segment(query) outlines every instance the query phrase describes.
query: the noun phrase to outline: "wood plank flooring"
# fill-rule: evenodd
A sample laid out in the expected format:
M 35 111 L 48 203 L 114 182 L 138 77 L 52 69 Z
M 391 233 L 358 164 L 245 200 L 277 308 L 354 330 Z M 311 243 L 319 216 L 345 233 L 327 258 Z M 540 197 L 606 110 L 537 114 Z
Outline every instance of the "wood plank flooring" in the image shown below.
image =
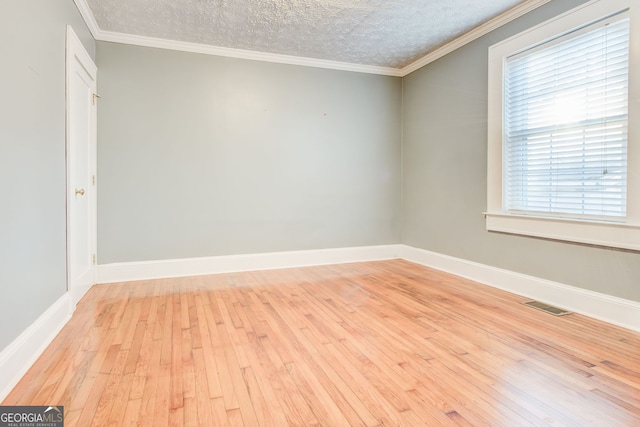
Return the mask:
M 506 426 L 640 426 L 640 334 L 575 314 L 557 318 L 521 304 L 524 298 L 400 260 L 100 285 L 90 289 L 68 324 L 2 404 L 7 405 L 65 405 L 66 426 L 436 426 L 441 425 Z

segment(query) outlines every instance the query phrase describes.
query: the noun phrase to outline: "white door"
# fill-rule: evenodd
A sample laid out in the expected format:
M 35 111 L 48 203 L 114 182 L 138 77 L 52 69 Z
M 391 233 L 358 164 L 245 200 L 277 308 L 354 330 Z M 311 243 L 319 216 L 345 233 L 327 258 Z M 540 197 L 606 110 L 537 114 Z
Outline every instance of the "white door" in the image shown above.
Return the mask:
M 96 281 L 96 117 L 97 104 L 96 85 L 97 68 L 70 26 L 67 26 L 66 80 L 67 136 L 67 246 L 68 290 L 71 296 L 73 307 Z

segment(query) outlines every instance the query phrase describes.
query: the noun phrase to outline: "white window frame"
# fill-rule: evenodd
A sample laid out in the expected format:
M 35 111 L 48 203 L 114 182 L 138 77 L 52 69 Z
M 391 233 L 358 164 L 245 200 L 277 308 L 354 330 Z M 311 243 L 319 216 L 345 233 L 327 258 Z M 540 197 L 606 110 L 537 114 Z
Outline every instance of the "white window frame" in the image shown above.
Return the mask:
M 488 193 L 486 219 L 486 230 L 501 232 L 635 250 L 640 250 L 640 2 L 636 0 L 594 0 L 490 47 L 489 52 L 488 111 L 488 162 L 487 177 Z M 618 222 L 508 213 L 503 205 L 503 95 L 504 65 L 507 57 L 607 17 L 627 10 L 630 21 L 628 124 L 627 215 Z

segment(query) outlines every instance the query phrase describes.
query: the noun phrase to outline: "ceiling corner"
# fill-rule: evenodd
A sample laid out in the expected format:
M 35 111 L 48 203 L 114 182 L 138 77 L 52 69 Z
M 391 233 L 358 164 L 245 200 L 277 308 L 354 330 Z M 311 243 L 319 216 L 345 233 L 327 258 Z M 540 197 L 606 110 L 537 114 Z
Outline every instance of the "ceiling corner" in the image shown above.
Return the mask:
M 86 0 L 73 0 L 81 15 L 95 40 L 99 38 L 101 31 L 93 14 Z
M 423 57 L 401 69 L 401 77 L 404 77 L 424 66 L 485 35 L 494 30 L 514 20 L 539 7 L 551 1 L 552 0 L 527 0 L 466 33 L 446 44 L 429 53 Z

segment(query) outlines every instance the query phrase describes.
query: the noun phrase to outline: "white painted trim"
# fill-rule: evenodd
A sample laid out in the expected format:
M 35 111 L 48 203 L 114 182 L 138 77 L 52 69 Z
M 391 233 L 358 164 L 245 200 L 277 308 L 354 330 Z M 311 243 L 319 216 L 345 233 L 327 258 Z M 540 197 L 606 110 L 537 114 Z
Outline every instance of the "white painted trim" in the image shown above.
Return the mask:
M 469 279 L 487 285 L 564 308 L 594 318 L 640 332 L 640 303 L 494 267 L 405 245 L 389 245 L 239 255 L 107 264 L 98 266 L 98 283 L 110 283 L 163 278 L 262 270 L 395 259 L 400 258 Z
M 403 259 L 459 276 L 529 298 L 537 300 L 616 325 L 640 332 L 640 303 L 551 281 L 498 268 L 413 247 L 402 245 L 401 255 Z
M 367 65 L 310 58 L 230 48 L 194 43 L 162 39 L 107 31 L 100 31 L 96 37 L 96 40 L 180 51 L 227 57 L 276 63 L 328 69 L 401 77 L 401 70 L 396 68 Z
M 0 402 L 4 399 L 61 330 L 71 317 L 71 299 L 69 293 L 65 293 L 19 336 L 0 353 Z
M 93 14 L 85 0 L 74 0 L 82 16 L 90 30 L 95 40 L 182 51 L 228 57 L 304 66 L 391 76 L 403 77 L 492 31 L 549 2 L 551 0 L 527 0 L 511 9 L 444 45 L 412 63 L 402 68 L 385 67 L 325 60 L 229 48 L 193 43 L 168 40 L 100 30 Z
M 638 251 L 640 250 L 640 225 L 627 223 L 602 222 L 564 218 L 543 217 L 486 212 L 486 230 L 513 234 L 534 236 L 549 239 L 577 242 L 600 246 L 628 249 Z
M 432 62 L 477 39 L 506 24 L 543 5 L 551 0 L 527 0 L 468 32 L 452 41 L 433 51 L 423 57 L 401 69 L 401 76 L 403 77 Z
M 205 257 L 195 258 L 106 264 L 98 266 L 98 283 L 109 283 L 162 278 L 191 276 L 237 272 L 276 269 L 357 262 L 394 259 L 400 257 L 401 245 L 381 245 L 375 246 L 342 248 L 254 254 Z
M 95 40 L 97 36 L 101 31 L 89 6 L 86 0 L 74 0 L 74 2 L 91 33 Z

